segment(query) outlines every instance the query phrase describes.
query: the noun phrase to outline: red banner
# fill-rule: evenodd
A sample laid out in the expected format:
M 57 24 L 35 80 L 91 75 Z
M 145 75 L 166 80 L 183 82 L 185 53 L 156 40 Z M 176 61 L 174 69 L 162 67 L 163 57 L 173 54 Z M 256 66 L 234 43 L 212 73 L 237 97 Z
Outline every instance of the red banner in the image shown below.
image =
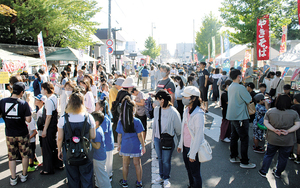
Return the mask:
M 299 26 L 300 24 L 300 0 L 298 0 L 298 16 Z
M 198 59 L 197 54 L 194 54 L 194 62 L 198 62 Z
M 257 19 L 257 60 L 269 60 L 269 49 L 270 45 L 269 38 L 269 15 L 265 15 L 263 18 L 259 19 Z
M 245 72 L 247 68 L 246 66 L 248 62 L 251 62 L 251 49 L 247 49 L 246 51 L 245 49 L 245 55 L 243 65 L 242 73 L 242 77 L 244 78 Z
M 280 54 L 286 52 L 286 48 L 287 34 L 287 25 L 283 25 L 285 26 L 282 26 L 282 38 L 280 48 Z

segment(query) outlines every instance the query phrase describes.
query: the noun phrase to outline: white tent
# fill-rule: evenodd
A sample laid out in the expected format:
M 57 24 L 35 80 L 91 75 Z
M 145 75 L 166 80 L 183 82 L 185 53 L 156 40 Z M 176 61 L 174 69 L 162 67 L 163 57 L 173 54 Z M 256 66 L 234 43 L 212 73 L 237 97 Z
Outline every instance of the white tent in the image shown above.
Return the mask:
M 281 54 L 277 57 L 271 60 L 270 64 L 272 65 L 284 67 L 297 68 L 299 68 L 300 66 L 300 43 L 293 48 L 286 52 Z
M 28 65 L 31 66 L 37 66 L 42 65 L 42 60 L 39 58 L 34 58 L 26 56 L 21 55 L 7 51 L 0 49 L 0 58 L 4 60 L 26 60 L 28 61 Z
M 245 51 L 250 48 L 248 48 L 247 45 L 236 45 L 230 49 L 230 61 L 239 61 L 243 60 L 245 56 Z M 270 59 L 272 59 L 278 56 L 279 54 L 279 52 L 273 48 L 271 46 L 270 51 Z M 229 58 L 226 58 L 226 52 L 224 52 L 223 55 L 221 55 L 216 58 L 216 62 L 219 62 L 224 61 Z

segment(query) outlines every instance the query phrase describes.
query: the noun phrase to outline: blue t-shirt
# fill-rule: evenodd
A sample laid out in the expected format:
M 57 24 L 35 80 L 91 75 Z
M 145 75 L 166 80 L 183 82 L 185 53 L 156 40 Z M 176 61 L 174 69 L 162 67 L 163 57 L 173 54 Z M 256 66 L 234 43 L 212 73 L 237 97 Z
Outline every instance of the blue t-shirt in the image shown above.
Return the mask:
M 95 142 L 99 142 L 101 144 L 99 149 L 97 149 L 93 148 L 93 157 L 95 160 L 99 160 L 102 161 L 106 159 L 106 151 L 105 147 L 104 134 L 102 129 L 100 125 L 96 130 L 96 136 L 94 140 L 92 141 Z
M 269 67 L 270 69 L 270 66 L 269 65 L 265 65 L 264 64 L 263 69 L 264 74 Z
M 101 125 L 102 129 L 104 133 L 105 141 L 106 151 L 112 151 L 114 148 L 114 138 L 113 134 L 111 121 L 108 115 L 106 113 L 104 119 L 104 120 Z
M 141 72 L 142 73 L 142 77 L 148 77 L 149 75 L 149 71 L 148 70 L 144 68 Z
M 121 151 L 122 153 L 133 154 L 141 153 L 142 149 L 142 146 L 138 138 L 137 133 L 140 133 L 145 130 L 140 120 L 136 118 L 134 118 L 134 128 L 136 132 L 134 133 L 125 133 L 123 129 L 123 126 L 120 120 L 119 120 L 116 131 L 117 133 L 122 134 L 121 149 Z
M 102 91 L 100 98 L 100 100 L 103 100 L 105 96 L 106 97 L 110 97 L 108 96 L 103 92 Z

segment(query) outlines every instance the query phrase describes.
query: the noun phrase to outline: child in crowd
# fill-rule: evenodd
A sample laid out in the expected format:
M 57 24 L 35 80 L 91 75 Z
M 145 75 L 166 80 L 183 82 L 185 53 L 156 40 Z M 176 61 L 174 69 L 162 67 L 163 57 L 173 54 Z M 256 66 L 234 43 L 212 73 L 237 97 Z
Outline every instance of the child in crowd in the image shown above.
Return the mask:
M 100 187 L 111 188 L 111 184 L 110 184 L 107 172 L 105 171 L 106 157 L 106 151 L 105 147 L 104 134 L 101 126 L 99 126 L 103 123 L 104 117 L 103 113 L 98 111 L 99 112 L 93 112 L 92 115 L 95 120 L 96 128 L 96 135 L 95 139 L 91 141 L 92 146 L 94 151 L 93 154 L 93 162 L 95 177 L 96 183 L 96 187 Z
M 114 82 L 113 75 L 112 74 L 108 74 L 108 78 L 107 82 L 109 86 L 109 88 L 111 88 Z
M 300 130 L 299 128 L 296 132 L 297 144 L 297 158 L 294 157 L 293 151 L 294 147 L 292 150 L 289 158 L 295 162 L 296 164 L 300 164 Z M 291 108 L 296 111 L 297 111 L 300 117 L 300 94 L 296 94 L 295 96 L 294 94 L 294 98 L 293 101 L 294 105 Z
M 103 84 L 101 85 L 102 89 L 102 93 L 100 99 L 101 100 L 105 99 L 104 98 L 108 99 L 109 97 L 109 88 L 108 84 L 104 83 L 106 84 Z
M 27 124 L 30 137 L 29 136 L 30 141 L 30 145 L 29 146 L 31 153 L 29 160 L 29 164 L 27 172 L 31 172 L 35 171 L 35 169 L 37 168 L 33 167 L 39 164 L 36 158 L 35 151 L 36 147 L 35 140 L 36 142 L 35 138 L 37 133 L 36 127 L 36 123 L 34 119 L 32 118 L 31 117 L 31 122 L 29 123 L 26 122 L 26 124 Z
M 262 95 L 267 95 L 266 90 L 266 84 L 263 83 L 259 85 L 259 89 L 260 91 L 258 92 L 264 94 Z
M 228 104 L 228 88 L 232 82 L 231 80 L 226 80 L 224 85 L 221 87 L 225 90 L 224 91 L 221 96 L 221 100 L 222 114 L 223 117 L 221 127 L 220 139 L 225 142 L 229 143 L 230 142 L 231 132 L 231 128 L 230 121 L 226 119 L 227 110 Z
M 96 104 L 96 106 L 95 110 L 98 111 L 102 112 L 104 115 L 104 120 L 101 125 L 101 126 L 103 130 L 105 139 L 106 155 L 106 170 L 108 175 L 110 179 L 110 181 L 112 181 L 113 172 L 112 174 L 113 161 L 113 156 L 114 142 L 114 138 L 112 129 L 111 116 L 108 114 L 110 114 L 108 102 L 104 99 L 103 101 L 98 101 Z
M 256 108 L 255 118 L 253 122 L 253 143 L 254 141 L 253 151 L 257 153 L 264 153 L 265 151 L 264 147 L 259 146 L 259 141 L 262 141 L 263 139 L 264 134 L 264 130 L 258 127 L 258 123 L 259 123 L 261 119 L 263 119 L 265 114 L 269 108 L 268 102 L 265 100 L 265 96 L 261 93 L 258 94 L 254 96 L 254 100 L 255 99 L 257 104 L 256 105 L 255 110 Z

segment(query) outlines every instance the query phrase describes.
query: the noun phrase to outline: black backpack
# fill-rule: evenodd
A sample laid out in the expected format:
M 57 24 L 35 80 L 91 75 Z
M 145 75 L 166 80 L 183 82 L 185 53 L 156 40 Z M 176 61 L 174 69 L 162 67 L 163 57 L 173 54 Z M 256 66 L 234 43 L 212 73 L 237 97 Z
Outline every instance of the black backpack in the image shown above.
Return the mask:
M 69 132 L 70 136 L 65 142 L 66 154 L 66 158 L 68 165 L 75 166 L 79 166 L 87 164 L 89 162 L 89 158 L 88 156 L 90 148 L 90 143 L 89 139 L 84 136 L 85 130 L 87 123 L 87 121 L 88 115 L 85 115 L 85 118 L 83 128 L 82 128 L 80 136 L 79 135 L 75 136 L 71 128 L 69 121 L 69 116 L 66 112 L 65 117 L 66 123 L 65 125 Z

